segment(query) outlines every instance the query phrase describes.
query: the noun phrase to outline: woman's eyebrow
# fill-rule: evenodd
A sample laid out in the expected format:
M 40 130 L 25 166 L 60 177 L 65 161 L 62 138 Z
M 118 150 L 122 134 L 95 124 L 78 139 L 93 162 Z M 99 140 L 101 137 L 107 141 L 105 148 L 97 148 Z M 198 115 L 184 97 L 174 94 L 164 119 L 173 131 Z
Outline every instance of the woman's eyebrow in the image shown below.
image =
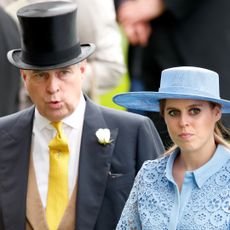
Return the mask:
M 188 108 L 195 107 L 202 107 L 204 105 L 201 103 L 196 103 L 198 104 L 193 104 L 188 106 Z
M 198 103 L 200 104 L 192 104 L 186 107 L 187 108 L 197 107 L 201 107 L 204 105 L 202 104 Z M 181 109 L 173 106 L 169 106 L 165 108 L 167 109 L 165 110 L 177 109 L 175 110 L 179 110 Z

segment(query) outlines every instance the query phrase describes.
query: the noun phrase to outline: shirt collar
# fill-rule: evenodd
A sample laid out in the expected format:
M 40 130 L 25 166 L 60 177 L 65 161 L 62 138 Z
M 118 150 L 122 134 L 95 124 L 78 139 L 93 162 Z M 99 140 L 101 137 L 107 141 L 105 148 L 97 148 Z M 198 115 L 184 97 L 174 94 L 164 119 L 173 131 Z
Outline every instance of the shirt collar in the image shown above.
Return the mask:
M 220 144 L 217 147 L 215 152 L 212 158 L 205 164 L 201 167 L 191 173 L 193 174 L 195 180 L 198 187 L 201 188 L 204 183 L 213 175 L 218 171 L 219 171 L 222 166 L 230 159 L 230 151 L 224 146 Z M 173 164 L 175 159 L 179 152 L 179 149 L 177 149 L 169 156 L 166 167 L 166 171 L 165 171 L 167 179 L 172 182 L 175 183 L 172 173 Z
M 230 158 L 230 153 L 228 149 L 224 146 L 220 144 L 217 147 L 215 152 L 213 156 L 208 162 L 198 169 L 193 172 L 194 174 L 195 179 L 198 186 L 200 188 L 206 181 L 207 180 L 218 171 L 220 170 L 222 166 L 226 164 L 226 163 Z
M 73 128 L 78 128 L 79 126 L 80 121 L 82 121 L 83 123 L 85 110 L 86 104 L 86 102 L 84 98 L 83 93 L 80 98 L 80 99 L 79 103 L 77 107 L 74 111 L 70 116 L 66 117 L 62 120 L 63 123 Z M 49 126 L 50 122 L 48 119 L 41 115 L 37 109 L 38 108 L 35 108 L 34 125 L 34 129 L 41 131 L 42 130 L 47 127 L 48 128 L 52 126 Z
M 172 182 L 175 183 L 172 173 L 173 165 L 175 159 L 179 152 L 179 148 L 178 148 L 170 154 L 166 165 L 166 171 L 165 171 L 167 179 Z

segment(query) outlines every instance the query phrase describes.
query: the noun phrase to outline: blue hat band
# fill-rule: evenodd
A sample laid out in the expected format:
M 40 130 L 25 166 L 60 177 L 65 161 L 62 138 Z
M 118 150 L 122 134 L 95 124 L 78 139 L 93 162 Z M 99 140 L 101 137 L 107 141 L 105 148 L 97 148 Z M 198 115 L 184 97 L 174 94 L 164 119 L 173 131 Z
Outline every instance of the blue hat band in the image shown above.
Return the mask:
M 192 95 L 190 96 L 198 95 L 202 97 L 210 97 L 214 99 L 220 99 L 219 93 L 217 92 L 213 92 L 212 90 L 212 93 L 202 90 L 195 90 L 189 87 L 173 87 L 175 86 L 171 87 L 159 88 L 159 93 L 171 94 L 176 93 L 174 94 L 187 95 Z

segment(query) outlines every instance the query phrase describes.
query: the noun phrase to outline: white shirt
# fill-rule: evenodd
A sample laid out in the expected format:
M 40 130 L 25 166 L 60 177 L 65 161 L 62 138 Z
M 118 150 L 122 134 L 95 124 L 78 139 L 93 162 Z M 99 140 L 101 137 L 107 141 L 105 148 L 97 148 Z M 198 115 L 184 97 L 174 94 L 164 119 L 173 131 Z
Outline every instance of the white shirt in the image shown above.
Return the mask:
M 51 140 L 56 134 L 55 128 L 51 125 L 49 120 L 48 120 L 39 113 L 37 109 L 35 109 L 34 123 L 33 125 L 32 148 L 32 154 L 38 188 L 43 206 L 46 207 L 46 203 L 48 188 L 49 164 L 49 152 L 48 145 Z M 86 102 L 82 95 L 79 104 L 75 111 L 69 116 L 62 120 L 63 123 L 62 128 L 64 133 L 68 140 L 70 152 L 69 167 L 69 196 L 71 196 L 78 177 L 78 171 L 80 148 L 81 140 L 85 108 Z

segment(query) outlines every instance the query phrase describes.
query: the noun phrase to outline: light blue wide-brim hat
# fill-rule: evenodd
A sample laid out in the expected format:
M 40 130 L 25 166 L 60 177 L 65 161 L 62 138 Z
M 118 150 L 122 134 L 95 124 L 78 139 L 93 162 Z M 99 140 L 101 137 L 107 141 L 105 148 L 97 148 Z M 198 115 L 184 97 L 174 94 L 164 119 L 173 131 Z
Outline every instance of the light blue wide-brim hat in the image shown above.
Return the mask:
M 219 87 L 219 77 L 217 73 L 213 71 L 206 69 L 197 67 L 189 66 L 182 66 L 180 67 L 175 67 L 163 70 L 161 76 L 160 88 L 158 92 L 147 91 L 135 92 L 124 93 L 114 96 L 113 101 L 117 104 L 126 108 L 131 109 L 149 111 L 159 112 L 160 109 L 159 104 L 160 99 L 188 99 L 201 100 L 213 102 L 220 104 L 222 107 L 222 113 L 230 113 L 230 101 L 226 100 L 220 98 Z

